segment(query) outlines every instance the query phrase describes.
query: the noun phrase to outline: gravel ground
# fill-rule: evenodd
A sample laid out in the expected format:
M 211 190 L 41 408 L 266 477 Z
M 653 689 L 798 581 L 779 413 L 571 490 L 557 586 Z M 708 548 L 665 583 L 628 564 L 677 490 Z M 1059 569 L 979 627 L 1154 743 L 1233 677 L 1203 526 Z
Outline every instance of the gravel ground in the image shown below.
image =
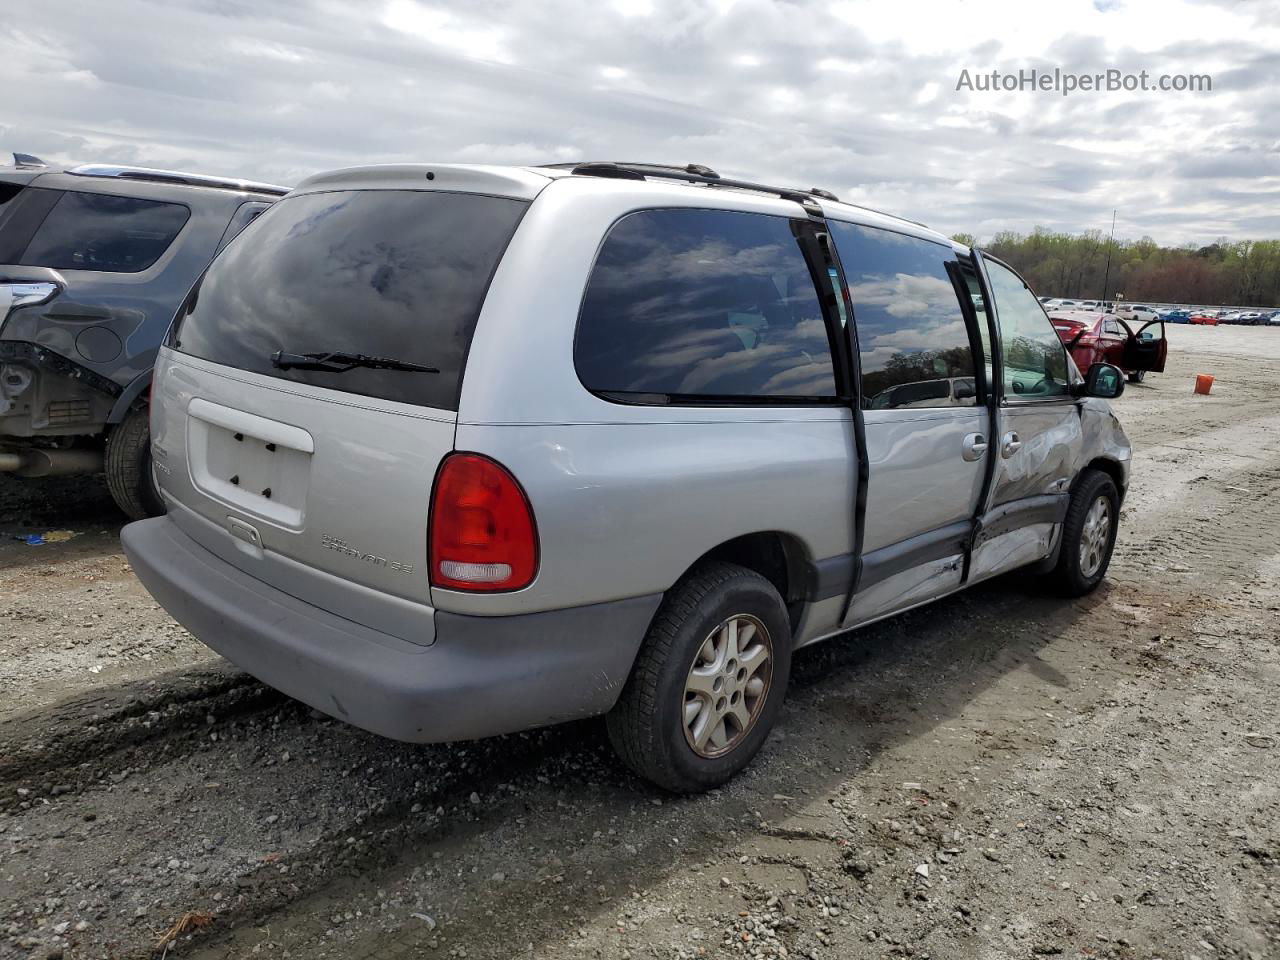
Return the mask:
M 926 958 L 1280 958 L 1280 657 L 1276 627 L 1280 598 L 1280 330 L 1172 327 L 1169 372 L 1128 389 L 1116 406 L 1136 445 L 1134 476 L 1109 581 L 1094 596 L 1067 603 L 1014 576 L 798 654 L 782 726 L 748 773 L 707 797 L 674 800 L 627 776 L 612 758 L 595 721 L 471 744 L 418 747 L 384 741 L 313 713 L 235 671 L 174 625 L 133 579 L 114 537 L 121 521 L 94 477 L 39 485 L 0 481 L 0 957 L 152 957 L 165 932 L 186 918 L 166 952 L 191 957 L 693 958 L 697 957 Z M 1212 397 L 1193 397 L 1190 382 L 1199 371 L 1218 377 Z M 11 537 L 56 530 L 75 536 L 32 547 Z

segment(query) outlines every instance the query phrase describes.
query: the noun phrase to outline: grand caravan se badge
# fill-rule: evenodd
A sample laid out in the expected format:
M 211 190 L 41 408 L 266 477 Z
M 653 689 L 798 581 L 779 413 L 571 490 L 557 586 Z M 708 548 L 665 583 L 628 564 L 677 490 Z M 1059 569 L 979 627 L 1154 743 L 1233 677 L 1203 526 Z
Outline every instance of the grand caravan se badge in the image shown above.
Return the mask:
M 407 574 L 412 574 L 415 566 L 361 551 L 349 545 L 345 540 L 328 535 L 322 535 L 321 547 L 336 551 L 365 562 Z

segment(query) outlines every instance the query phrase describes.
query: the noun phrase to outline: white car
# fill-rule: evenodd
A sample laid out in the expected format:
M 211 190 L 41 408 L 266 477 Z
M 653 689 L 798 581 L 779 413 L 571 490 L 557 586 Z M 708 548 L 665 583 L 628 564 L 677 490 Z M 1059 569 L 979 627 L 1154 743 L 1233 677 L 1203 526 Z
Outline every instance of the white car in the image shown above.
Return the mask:
M 1119 304 L 1111 313 L 1127 321 L 1135 321 L 1144 324 L 1159 318 L 1158 312 L 1150 306 L 1139 304 Z

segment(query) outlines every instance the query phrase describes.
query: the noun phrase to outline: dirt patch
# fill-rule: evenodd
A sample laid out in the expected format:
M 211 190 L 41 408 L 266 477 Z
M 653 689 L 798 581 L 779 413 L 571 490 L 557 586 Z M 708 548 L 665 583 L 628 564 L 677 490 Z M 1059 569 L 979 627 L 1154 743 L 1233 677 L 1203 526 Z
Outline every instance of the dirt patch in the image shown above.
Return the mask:
M 952 957 L 1269 958 L 1280 956 L 1280 657 L 1275 626 L 1280 605 L 1280 330 L 1172 328 L 1170 372 L 1129 388 L 1115 406 L 1136 444 L 1134 473 L 1110 580 L 1097 594 L 1068 604 L 1011 577 L 798 654 L 782 726 L 748 774 L 703 798 L 671 799 L 623 774 L 593 722 L 471 744 L 423 747 L 391 743 L 318 716 L 226 667 L 172 623 L 133 581 L 113 539 L 119 522 L 105 497 L 64 517 L 55 503 L 0 479 L 0 530 L 73 529 L 79 536 L 40 547 L 0 543 L 0 956 L 145 957 L 185 914 L 214 918 L 171 943 L 169 951 L 196 957 Z M 1211 397 L 1194 397 L 1190 381 L 1202 371 L 1218 378 Z

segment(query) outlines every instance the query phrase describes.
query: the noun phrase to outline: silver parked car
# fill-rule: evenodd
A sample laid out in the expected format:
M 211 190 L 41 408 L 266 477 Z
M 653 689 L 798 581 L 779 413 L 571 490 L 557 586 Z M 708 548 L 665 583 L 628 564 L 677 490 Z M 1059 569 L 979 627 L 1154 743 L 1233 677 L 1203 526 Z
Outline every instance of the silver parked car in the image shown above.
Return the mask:
M 918 224 L 837 201 L 830 193 L 730 181 L 705 168 L 586 163 L 552 168 L 395 165 L 315 175 L 251 224 L 212 264 L 180 309 L 155 368 L 152 429 L 155 472 L 169 514 L 126 526 L 122 539 L 135 571 L 158 601 L 201 640 L 267 683 L 333 716 L 398 740 L 472 739 L 604 713 L 616 749 L 634 770 L 669 789 L 694 792 L 723 782 L 750 762 L 778 717 L 794 650 L 1031 564 L 1067 594 L 1080 595 L 1098 585 L 1110 561 L 1131 449 L 1106 400 L 1123 390 L 1123 374 L 1105 363 L 1079 374 L 1033 293 L 1010 267 Z

